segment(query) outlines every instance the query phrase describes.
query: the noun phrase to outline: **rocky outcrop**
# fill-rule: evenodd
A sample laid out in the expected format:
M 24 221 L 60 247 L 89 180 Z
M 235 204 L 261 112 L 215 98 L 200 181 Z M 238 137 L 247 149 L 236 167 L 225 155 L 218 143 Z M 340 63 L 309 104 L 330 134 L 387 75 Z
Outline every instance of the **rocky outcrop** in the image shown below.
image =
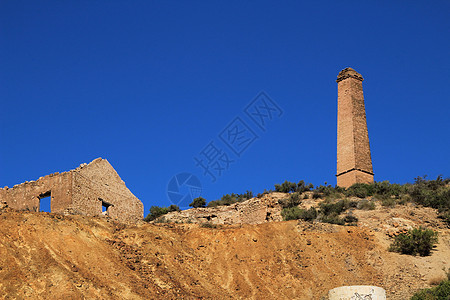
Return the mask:
M 281 211 L 281 207 L 278 203 L 278 199 L 286 198 L 286 194 L 282 193 L 273 193 L 264 195 L 260 198 L 254 198 L 227 206 L 200 208 L 195 208 L 177 212 L 171 212 L 156 220 L 156 222 L 163 220 L 170 222 L 187 223 L 206 223 L 208 222 L 212 224 L 259 224 L 271 221 L 282 221 Z

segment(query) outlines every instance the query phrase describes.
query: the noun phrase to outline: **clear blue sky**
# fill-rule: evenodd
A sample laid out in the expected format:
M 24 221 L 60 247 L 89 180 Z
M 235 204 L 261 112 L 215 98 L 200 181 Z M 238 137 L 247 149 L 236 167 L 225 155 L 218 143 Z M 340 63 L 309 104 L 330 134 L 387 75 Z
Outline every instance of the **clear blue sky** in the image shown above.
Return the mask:
M 173 176 L 182 172 L 194 174 L 201 182 L 205 199 L 214 200 L 226 193 L 259 192 L 285 180 L 335 184 L 336 160 L 337 73 L 349 65 L 362 74 L 375 179 L 401 183 L 410 182 L 418 175 L 450 176 L 450 77 L 450 1 L 433 1 L 211 1 L 0 1 L 0 186 L 10 186 L 51 173 L 69 170 L 98 157 L 107 158 L 134 194 L 144 202 L 146 214 L 151 205 L 170 205 L 166 187 Z M 213 182 L 194 161 L 211 142 L 235 161 Z M 266 122 L 264 131 L 245 114 L 245 108 L 263 90 L 282 111 Z M 238 156 L 225 146 L 221 138 L 236 125 L 249 127 L 248 136 L 239 140 Z

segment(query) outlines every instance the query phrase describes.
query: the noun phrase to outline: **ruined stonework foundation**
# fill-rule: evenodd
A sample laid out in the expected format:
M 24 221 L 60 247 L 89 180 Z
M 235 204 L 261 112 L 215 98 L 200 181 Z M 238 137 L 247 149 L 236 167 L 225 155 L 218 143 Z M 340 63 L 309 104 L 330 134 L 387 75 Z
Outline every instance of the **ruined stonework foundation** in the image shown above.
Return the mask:
M 356 183 L 369 183 L 373 182 L 373 172 L 369 141 L 362 84 L 363 78 L 360 74 L 351 68 L 346 68 L 340 72 L 337 78 L 338 88 L 338 113 L 337 136 L 337 185 L 343 187 L 348 187 Z
M 135 221 L 143 219 L 143 204 L 138 198 L 134 196 L 108 161 L 105 159 L 98 158 L 88 164 L 83 164 L 79 167 L 73 170 L 67 172 L 50 174 L 35 181 L 31 181 L 16 185 L 12 188 L 7 187 L 0 189 L 0 203 L 4 202 L 10 207 L 17 210 L 40 211 L 40 200 L 45 197 L 51 196 L 51 212 L 65 214 L 78 214 L 90 216 L 105 215 L 120 221 Z

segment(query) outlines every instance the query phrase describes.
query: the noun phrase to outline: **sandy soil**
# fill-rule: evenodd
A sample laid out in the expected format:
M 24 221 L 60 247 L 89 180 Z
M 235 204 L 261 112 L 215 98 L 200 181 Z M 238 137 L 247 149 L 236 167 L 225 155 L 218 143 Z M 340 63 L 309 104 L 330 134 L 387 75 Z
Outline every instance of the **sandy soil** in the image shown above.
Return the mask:
M 379 207 L 374 211 L 353 211 L 360 221 L 358 226 L 340 226 L 320 223 L 314 224 L 296 221 L 267 223 L 258 225 L 230 225 L 217 228 L 203 228 L 196 224 L 149 224 L 125 225 L 101 217 L 66 216 L 44 213 L 16 212 L 7 208 L 0 211 L 0 298 L 8 299 L 220 299 L 324 299 L 329 289 L 344 285 L 376 285 L 387 289 L 388 299 L 407 299 L 418 289 L 430 287 L 429 283 L 444 276 L 443 268 L 450 268 L 450 230 L 441 223 L 432 209 L 409 206 L 399 206 L 390 209 Z M 414 257 L 388 252 L 387 248 L 396 233 L 418 224 L 439 231 L 439 243 L 429 257 Z

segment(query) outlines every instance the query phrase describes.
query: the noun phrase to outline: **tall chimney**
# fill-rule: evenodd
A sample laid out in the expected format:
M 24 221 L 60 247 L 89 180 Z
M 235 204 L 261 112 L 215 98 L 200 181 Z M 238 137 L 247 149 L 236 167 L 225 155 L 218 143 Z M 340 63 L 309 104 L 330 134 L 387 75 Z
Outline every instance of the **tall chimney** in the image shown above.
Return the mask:
M 373 172 L 369 141 L 366 118 L 362 84 L 363 78 L 358 72 L 351 68 L 346 68 L 339 73 L 336 81 L 338 84 L 338 113 L 337 136 L 337 185 L 343 187 L 349 187 L 356 183 L 369 183 L 373 182 Z

